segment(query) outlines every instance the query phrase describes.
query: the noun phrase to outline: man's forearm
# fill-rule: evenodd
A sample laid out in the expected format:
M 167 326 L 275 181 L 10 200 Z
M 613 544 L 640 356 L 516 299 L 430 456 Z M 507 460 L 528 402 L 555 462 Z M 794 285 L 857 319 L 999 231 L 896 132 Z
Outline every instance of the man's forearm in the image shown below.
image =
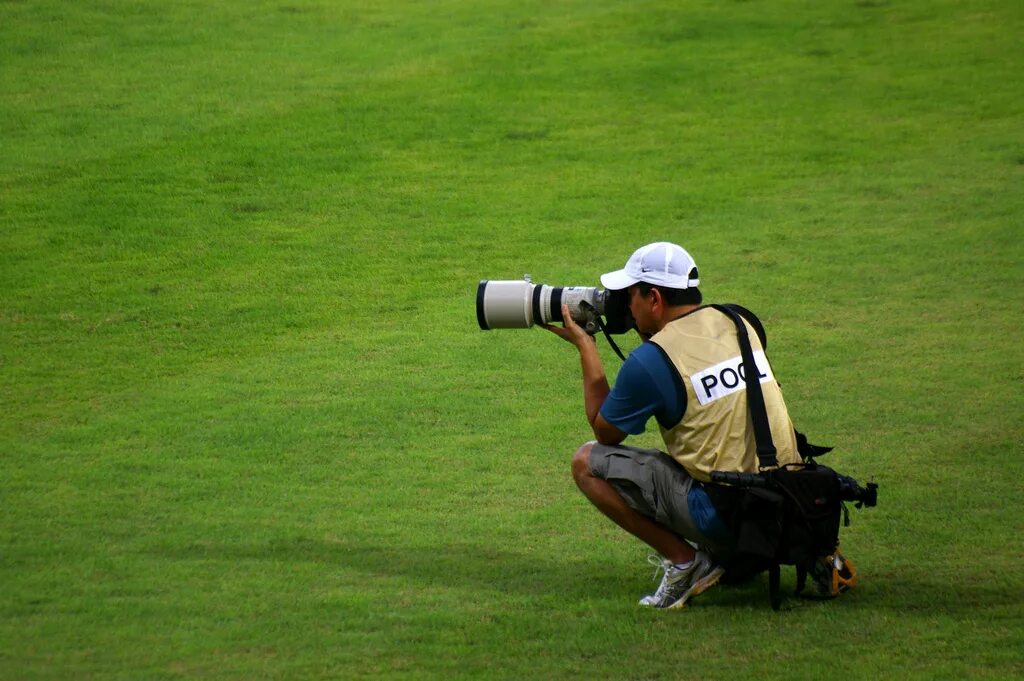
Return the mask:
M 592 339 L 588 339 L 578 346 L 581 361 L 585 410 L 588 421 L 593 430 L 599 411 L 610 391 L 609 385 L 597 349 L 596 343 Z

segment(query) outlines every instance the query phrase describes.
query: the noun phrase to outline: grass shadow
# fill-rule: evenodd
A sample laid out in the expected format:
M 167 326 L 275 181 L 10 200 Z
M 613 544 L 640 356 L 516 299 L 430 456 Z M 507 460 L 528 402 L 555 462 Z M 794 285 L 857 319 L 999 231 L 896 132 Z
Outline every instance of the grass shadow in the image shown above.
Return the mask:
M 257 542 L 218 544 L 200 541 L 183 547 L 162 547 L 159 556 L 176 560 L 214 560 L 236 565 L 243 562 L 313 563 L 323 571 L 352 571 L 384 579 L 398 576 L 418 589 L 467 589 L 535 598 L 552 596 L 570 601 L 581 600 L 635 598 L 656 588 L 646 568 L 634 563 L 625 564 L 618 558 L 573 554 L 556 554 L 459 542 L 396 546 L 359 539 L 319 539 L 298 537 Z M 1019 588 L 1012 578 L 1000 581 L 969 581 L 917 573 L 861 574 L 861 584 L 837 600 L 853 610 L 878 608 L 901 613 L 913 611 L 960 616 L 985 612 L 1013 614 L 1011 604 L 1019 601 Z M 721 584 L 701 598 L 702 607 L 733 608 L 770 607 L 767 575 L 761 574 L 742 584 Z M 783 610 L 789 610 L 830 602 L 794 597 L 795 571 L 787 565 L 782 572 Z
M 197 542 L 184 547 L 163 547 L 156 552 L 162 557 L 177 560 L 214 560 L 234 564 L 255 561 L 278 564 L 297 563 L 315 563 L 326 571 L 337 570 L 361 572 L 370 577 L 401 577 L 419 588 L 453 588 L 500 591 L 532 597 L 555 594 L 579 598 L 592 598 L 594 594 L 621 593 L 637 575 L 616 562 L 569 555 L 554 555 L 483 546 L 470 543 L 450 543 L 397 546 L 362 540 L 324 540 L 303 537 L 284 540 L 275 539 L 264 542 L 227 543 Z M 580 580 L 580 574 L 589 575 L 586 580 Z

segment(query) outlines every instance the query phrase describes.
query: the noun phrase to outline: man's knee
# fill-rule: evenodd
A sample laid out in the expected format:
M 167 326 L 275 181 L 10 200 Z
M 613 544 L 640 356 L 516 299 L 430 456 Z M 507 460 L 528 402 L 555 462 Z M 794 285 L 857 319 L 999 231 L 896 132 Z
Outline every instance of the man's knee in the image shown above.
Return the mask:
M 572 459 L 571 468 L 574 479 L 579 480 L 583 477 L 591 476 L 590 461 L 590 454 L 593 447 L 597 441 L 590 441 L 585 443 L 577 450 Z

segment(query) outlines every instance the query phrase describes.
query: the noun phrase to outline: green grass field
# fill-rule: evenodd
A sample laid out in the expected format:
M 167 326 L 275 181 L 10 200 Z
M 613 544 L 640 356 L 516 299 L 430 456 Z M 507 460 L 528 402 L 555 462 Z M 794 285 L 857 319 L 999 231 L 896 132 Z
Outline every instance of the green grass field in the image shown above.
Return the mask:
M 1024 192 L 1024 5 L 1006 0 L 748 0 L 332 2 L 57 2 L 4 0 L 0 13 L 0 679 L 936 679 L 1024 677 L 1024 351 L 1021 346 Z M 798 428 L 838 450 L 825 462 L 882 487 L 879 508 L 855 513 L 842 544 L 861 569 L 862 587 L 833 603 L 788 602 L 785 612 L 770 611 L 765 582 L 710 590 L 682 612 L 647 612 L 635 602 L 654 589 L 644 547 L 601 517 L 574 488 L 568 460 L 588 434 L 574 349 L 542 330 L 481 332 L 475 323 L 475 287 L 480 278 L 592 285 L 644 242 L 679 241 L 697 258 L 707 299 L 745 304 L 767 322 L 772 360 Z M 610 378 L 619 363 L 601 342 Z M 633 441 L 656 446 L 655 430 Z

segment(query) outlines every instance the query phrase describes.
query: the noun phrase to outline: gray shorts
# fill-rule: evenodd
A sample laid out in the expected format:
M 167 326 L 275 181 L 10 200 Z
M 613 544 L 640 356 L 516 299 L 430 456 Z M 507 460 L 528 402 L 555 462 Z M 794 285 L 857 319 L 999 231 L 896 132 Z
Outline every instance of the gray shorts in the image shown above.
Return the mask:
M 626 445 L 611 446 L 594 443 L 589 456 L 589 465 L 593 475 L 610 483 L 631 508 L 684 538 L 703 547 L 714 548 L 716 543 L 703 534 L 692 519 L 687 498 L 695 482 L 682 466 L 666 454 L 655 449 L 644 449 Z

